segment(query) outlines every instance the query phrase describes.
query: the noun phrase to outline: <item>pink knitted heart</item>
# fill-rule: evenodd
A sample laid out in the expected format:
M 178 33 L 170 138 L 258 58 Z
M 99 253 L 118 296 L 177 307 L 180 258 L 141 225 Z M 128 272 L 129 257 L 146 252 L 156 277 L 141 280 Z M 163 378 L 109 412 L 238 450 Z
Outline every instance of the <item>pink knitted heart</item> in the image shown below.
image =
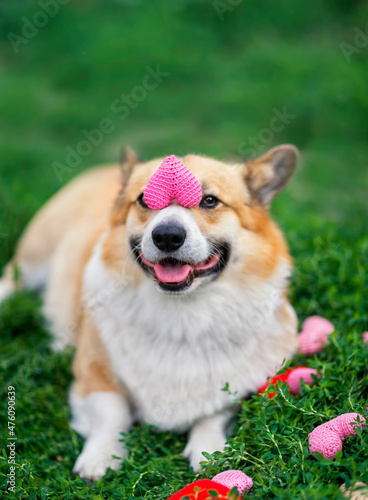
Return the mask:
M 212 480 L 213 481 L 229 488 L 230 490 L 236 486 L 239 494 L 241 496 L 246 489 L 248 491 L 253 485 L 253 482 L 251 478 L 241 471 L 237 470 L 229 470 L 220 473 L 215 476 Z
M 356 435 L 356 426 L 364 427 L 366 422 L 362 416 L 356 413 L 345 413 L 315 428 L 308 436 L 309 444 L 309 451 L 312 453 L 319 452 L 327 459 L 332 460 L 334 459 L 338 451 L 342 450 L 342 444 L 346 437 Z M 359 423 L 355 422 L 359 416 Z
M 305 354 L 313 354 L 320 351 L 328 341 L 328 337 L 334 330 L 334 325 L 324 318 L 317 316 L 311 316 L 303 323 L 302 330 L 298 337 L 299 341 L 299 351 Z
M 312 375 L 317 375 L 317 370 L 311 368 L 301 367 L 293 370 L 289 375 L 287 381 L 290 388 L 290 392 L 293 394 L 297 394 L 301 391 L 301 387 L 300 382 L 303 378 L 304 383 L 309 385 L 313 385 L 314 381 Z
M 148 207 L 154 210 L 159 210 L 168 206 L 172 200 L 177 200 L 180 205 L 186 208 L 198 206 L 202 198 L 202 189 L 199 182 L 189 170 L 174 154 L 166 158 L 160 166 L 158 170 L 152 175 L 144 192 L 144 200 Z

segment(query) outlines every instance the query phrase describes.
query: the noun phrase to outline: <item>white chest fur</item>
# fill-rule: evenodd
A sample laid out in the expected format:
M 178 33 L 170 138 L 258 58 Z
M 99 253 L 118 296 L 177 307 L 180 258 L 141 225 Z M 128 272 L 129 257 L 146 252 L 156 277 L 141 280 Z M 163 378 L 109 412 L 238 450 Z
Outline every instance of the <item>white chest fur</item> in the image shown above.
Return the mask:
M 162 429 L 186 430 L 200 417 L 208 416 L 231 405 L 234 397 L 221 390 L 227 382 L 231 392 L 243 397 L 257 390 L 282 362 L 294 354 L 295 344 L 283 341 L 286 334 L 291 335 L 295 329 L 295 320 L 291 310 L 288 323 L 278 315 L 288 272 L 284 264 L 268 282 L 259 281 L 236 287 L 232 286 L 224 279 L 220 279 L 186 296 L 172 296 L 160 293 L 148 277 L 138 288 L 130 284 L 116 287 L 100 307 L 96 307 L 91 311 L 98 330 L 108 352 L 113 371 L 129 390 L 137 410 L 138 417 Z M 86 269 L 84 284 L 84 296 L 87 304 L 103 290 L 111 290 L 112 279 L 100 258 L 100 250 L 98 245 Z

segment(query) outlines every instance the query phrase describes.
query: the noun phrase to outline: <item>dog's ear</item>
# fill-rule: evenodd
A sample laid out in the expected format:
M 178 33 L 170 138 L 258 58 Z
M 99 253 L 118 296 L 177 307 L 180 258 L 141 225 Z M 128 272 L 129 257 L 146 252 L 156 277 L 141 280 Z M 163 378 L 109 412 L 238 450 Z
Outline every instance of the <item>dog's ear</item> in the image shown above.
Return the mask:
M 113 206 L 111 217 L 112 225 L 119 225 L 125 222 L 127 214 L 127 208 L 124 203 L 126 190 L 131 175 L 134 168 L 140 161 L 135 151 L 129 146 L 127 146 L 123 154 L 122 154 L 120 163 L 121 165 L 122 183 L 121 187 L 120 192 Z
M 121 157 L 121 169 L 123 181 L 123 184 L 125 187 L 128 182 L 134 167 L 136 165 L 140 162 L 139 158 L 136 152 L 129 146 L 127 146 L 124 152 Z
M 289 182 L 294 172 L 298 160 L 299 154 L 298 150 L 295 146 L 289 145 L 281 145 L 272 149 L 262 156 L 245 164 L 246 173 L 245 174 L 245 179 L 252 196 L 256 198 L 262 205 L 268 207 L 273 199 Z

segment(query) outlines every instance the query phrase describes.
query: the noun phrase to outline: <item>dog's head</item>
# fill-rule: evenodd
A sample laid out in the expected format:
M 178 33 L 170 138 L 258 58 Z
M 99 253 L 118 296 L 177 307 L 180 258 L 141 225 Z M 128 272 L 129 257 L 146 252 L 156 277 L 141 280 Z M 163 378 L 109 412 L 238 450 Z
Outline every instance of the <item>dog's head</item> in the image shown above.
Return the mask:
M 113 233 L 123 234 L 131 252 L 132 264 L 140 267 L 141 276 L 153 280 L 160 291 L 173 294 L 188 293 L 226 275 L 231 279 L 265 278 L 271 275 L 282 257 L 289 259 L 286 244 L 280 231 L 270 217 L 268 209 L 273 197 L 286 186 L 294 172 L 298 155 L 295 147 L 287 145 L 274 148 L 258 159 L 243 163 L 227 164 L 208 158 L 195 155 L 184 156 L 181 160 L 201 184 L 203 191 L 203 199 L 197 207 L 183 208 L 175 200 L 162 210 L 152 210 L 145 204 L 144 191 L 152 175 L 159 167 L 163 158 L 141 164 L 131 151 L 123 166 L 123 188 L 113 210 L 111 221 Z M 119 236 L 112 247 L 117 251 Z

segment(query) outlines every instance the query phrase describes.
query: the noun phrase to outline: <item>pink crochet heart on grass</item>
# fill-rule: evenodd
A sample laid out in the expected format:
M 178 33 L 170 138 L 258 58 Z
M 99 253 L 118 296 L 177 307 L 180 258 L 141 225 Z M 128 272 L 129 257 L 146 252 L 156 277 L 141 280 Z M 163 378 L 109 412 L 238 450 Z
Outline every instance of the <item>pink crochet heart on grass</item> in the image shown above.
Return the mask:
M 342 450 L 342 444 L 346 437 L 356 435 L 356 426 L 364 427 L 366 422 L 362 416 L 356 413 L 345 413 L 315 428 L 308 436 L 309 444 L 309 451 L 312 453 L 319 452 L 327 459 L 332 460 L 334 459 L 338 451 Z M 356 421 L 359 416 L 359 423 Z
M 313 354 L 320 351 L 328 341 L 328 337 L 334 330 L 333 324 L 323 317 L 315 316 L 311 316 L 303 323 L 301 332 L 298 337 L 299 341 L 299 352 L 306 354 Z
M 242 495 L 245 490 L 248 492 L 253 485 L 253 482 L 251 478 L 241 471 L 237 470 L 229 470 L 220 473 L 215 476 L 212 480 L 213 481 L 227 487 L 231 490 L 232 488 L 237 487 L 239 495 Z
M 198 206 L 202 198 L 202 188 L 199 182 L 189 170 L 174 154 L 166 158 L 160 166 L 158 170 L 152 175 L 144 192 L 144 200 L 148 207 L 154 210 L 159 210 L 168 206 L 173 200 L 177 200 L 180 205 L 186 208 Z
M 317 370 L 311 368 L 301 367 L 293 370 L 289 375 L 287 381 L 289 385 L 291 394 L 299 394 L 301 390 L 301 385 L 300 383 L 302 379 L 306 384 L 310 385 L 314 385 L 314 380 L 311 375 L 319 376 L 317 374 Z

